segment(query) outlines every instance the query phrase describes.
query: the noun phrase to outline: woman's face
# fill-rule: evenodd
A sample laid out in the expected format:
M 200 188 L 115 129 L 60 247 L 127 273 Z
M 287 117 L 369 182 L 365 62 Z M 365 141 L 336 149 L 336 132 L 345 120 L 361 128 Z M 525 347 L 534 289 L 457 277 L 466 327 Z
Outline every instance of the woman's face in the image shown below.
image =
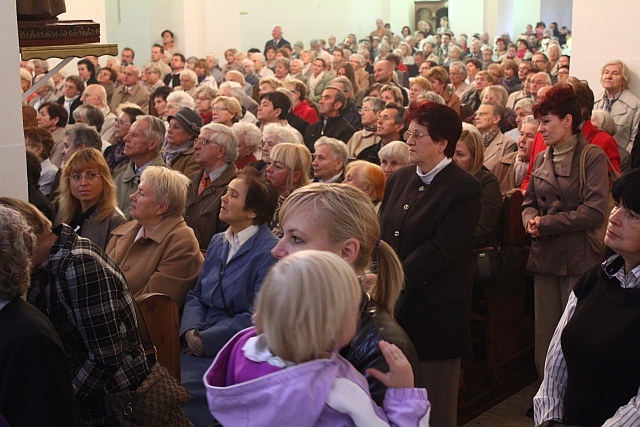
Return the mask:
M 364 126 L 375 126 L 378 119 L 378 115 L 372 107 L 371 102 L 367 101 L 368 102 L 364 102 L 362 107 L 360 110 L 361 121 Z
M 438 79 L 432 78 L 428 80 L 431 86 L 431 90 L 435 93 L 439 95 L 442 95 L 446 86 L 446 83 L 441 83 Z
M 172 146 L 177 147 L 181 146 L 193 139 L 193 136 L 179 120 L 174 118 L 170 121 L 170 125 L 167 132 L 167 143 Z
M 407 140 L 409 151 L 410 162 L 419 166 L 423 173 L 427 173 L 439 162 L 444 158 L 444 147 L 446 147 L 446 141 L 434 141 L 429 134 L 427 128 L 415 121 L 411 121 L 408 131 L 412 134 Z
M 191 79 L 186 76 L 181 75 L 180 78 L 180 83 L 184 91 L 188 91 L 192 89 L 195 85 L 195 84 Z
M 514 77 L 515 75 L 515 73 L 512 68 L 508 67 L 504 67 L 504 76 L 506 79 L 510 79 Z
M 72 173 L 70 176 L 69 183 L 71 193 L 73 197 L 80 201 L 83 211 L 85 211 L 96 204 L 99 200 L 103 192 L 104 184 L 97 165 L 90 165 L 81 171 Z
M 312 249 L 330 252 L 341 255 L 341 244 L 330 244 L 325 228 L 318 225 L 316 219 L 316 213 L 309 207 L 304 205 L 293 210 L 288 211 L 284 221 L 280 220 L 280 225 L 284 233 L 278 244 L 271 251 L 274 257 L 280 259 L 292 253 L 307 249 Z
M 393 92 L 390 90 L 384 90 L 380 95 L 380 99 L 382 99 L 385 103 L 396 102 L 395 99 Z
M 131 217 L 138 220 L 139 222 L 144 223 L 145 221 L 157 219 L 159 210 L 159 204 L 156 199 L 154 184 L 145 180 L 140 180 L 137 191 L 130 196 L 131 203 L 130 212 Z
M 123 139 L 129 131 L 131 126 L 131 119 L 129 115 L 123 112 L 119 116 L 115 123 L 115 131 L 116 135 L 119 139 Z
M 292 172 L 291 169 L 282 162 L 276 161 L 270 161 L 266 169 L 266 177 L 273 185 L 279 195 L 291 189 L 289 186 L 289 176 Z
M 234 115 L 230 112 L 222 102 L 218 101 L 213 105 L 212 122 L 217 123 L 223 124 L 229 127 L 231 127 L 233 123 L 233 119 Z
M 399 158 L 391 157 L 380 157 L 380 166 L 388 179 L 391 173 L 406 165 Z
M 197 76 L 200 77 L 204 76 L 206 71 L 205 67 L 201 64 L 199 64 L 195 66 L 195 71 Z
M 460 167 L 468 172 L 471 170 L 472 162 L 472 157 L 470 152 L 466 145 L 463 141 L 458 141 L 456 145 L 456 149 L 454 153 L 453 159 Z
M 417 84 L 412 84 L 410 88 L 409 95 L 410 101 L 412 102 L 416 100 L 418 96 L 425 92 L 424 91 L 423 87 Z
M 359 167 L 351 167 L 345 174 L 344 184 L 348 184 L 361 190 L 370 197 L 372 197 L 372 188 L 370 184 L 366 180 L 362 179 L 361 173 Z
M 240 231 L 253 223 L 253 218 L 255 218 L 255 213 L 245 210 L 245 204 L 248 187 L 243 179 L 236 178 L 229 183 L 226 193 L 222 196 L 219 216 L 220 220 L 225 222 L 238 231 Z
M 612 93 L 616 93 L 622 90 L 624 86 L 624 78 L 622 72 L 622 66 L 619 64 L 614 64 L 606 66 L 602 74 L 601 78 L 601 82 L 604 89 Z
M 51 131 L 54 130 L 57 125 L 58 120 L 55 118 L 52 119 L 49 115 L 48 111 L 48 107 L 41 107 L 36 118 L 37 124 L 40 128 Z
M 226 51 L 224 55 L 225 55 L 225 58 L 229 64 L 233 64 L 235 61 L 235 57 L 234 53 L 230 51 Z
M 270 152 L 277 144 L 277 139 L 275 135 L 267 133 L 263 135 L 262 155 L 262 159 L 266 163 L 270 162 Z
M 562 118 L 553 114 L 548 114 L 540 117 L 540 124 L 538 130 L 541 134 L 546 145 L 552 147 L 567 140 L 571 137 L 572 133 L 571 128 L 572 118 L 569 114 Z
M 201 92 L 196 96 L 195 100 L 196 106 L 196 110 L 199 112 L 205 112 L 211 110 L 211 103 L 212 99 L 208 96 L 207 96 L 205 92 Z
M 618 204 L 611 212 L 607 229 L 604 240 L 605 244 L 617 253 L 622 256 L 626 263 L 630 265 L 637 265 L 640 261 L 640 215 L 634 211 L 622 205 Z
M 548 49 L 548 57 L 550 61 L 557 61 L 560 55 L 560 51 L 558 47 L 555 45 Z
M 274 60 L 276 57 L 276 51 L 273 49 L 268 49 L 266 52 L 266 59 L 269 61 Z

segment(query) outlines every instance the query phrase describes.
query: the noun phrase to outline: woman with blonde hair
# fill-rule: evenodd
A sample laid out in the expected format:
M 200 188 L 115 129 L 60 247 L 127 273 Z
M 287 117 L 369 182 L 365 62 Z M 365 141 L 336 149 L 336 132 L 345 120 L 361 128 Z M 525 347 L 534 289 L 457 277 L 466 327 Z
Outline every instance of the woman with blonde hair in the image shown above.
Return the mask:
M 69 225 L 81 236 L 92 240 L 95 244 L 103 249 L 106 247 L 112 232 L 126 221 L 124 214 L 117 206 L 116 195 L 116 189 L 108 166 L 102 154 L 96 148 L 85 148 L 73 154 L 63 168 L 60 181 L 58 201 L 59 209 L 56 217 L 55 224 L 65 223 Z
M 306 249 L 317 249 L 338 254 L 350 264 L 359 277 L 363 289 L 360 307 L 360 318 L 356 335 L 341 353 L 356 369 L 367 377 L 371 394 L 376 403 L 381 404 L 386 388 L 384 384 L 367 374 L 367 369 L 373 366 L 385 372 L 388 368 L 378 348 L 378 342 L 383 339 L 398 345 L 410 362 L 415 372 L 417 365 L 417 357 L 413 345 L 406 334 L 393 318 L 394 308 L 404 281 L 402 266 L 392 248 L 380 239 L 380 226 L 371 200 L 360 190 L 349 185 L 312 183 L 293 192 L 285 201 L 280 209 L 279 222 L 284 235 L 272 252 L 276 258 L 283 258 L 291 253 Z
M 421 76 L 417 76 L 412 79 L 410 85 L 409 96 L 410 102 L 414 102 L 418 97 L 426 92 L 431 90 L 431 86 L 429 82 L 426 78 Z
M 357 160 L 347 164 L 344 183 L 351 185 L 363 191 L 371 200 L 377 212 L 383 197 L 386 180 L 386 176 L 381 167 L 373 163 L 362 160 Z
M 242 118 L 242 108 L 239 102 L 236 98 L 224 96 L 218 96 L 211 102 L 212 108 L 212 121 L 215 123 L 219 123 L 230 127 Z
M 502 205 L 502 197 L 498 180 L 488 169 L 483 166 L 484 159 L 483 152 L 484 148 L 480 136 L 477 131 L 463 130 L 457 143 L 453 158 L 458 165 L 479 180 L 481 185 L 480 201 L 481 207 L 479 221 L 474 234 L 474 248 L 496 247 L 497 243 L 498 222 Z
M 304 419 L 306 425 L 353 425 L 356 410 L 358 425 L 428 425 L 429 405 L 425 390 L 413 388 L 413 377 L 410 364 L 399 348 L 386 342 L 380 342 L 380 348 L 391 369 L 386 375 L 375 369 L 370 369 L 369 374 L 385 383 L 389 388 L 384 400 L 384 409 L 376 407 L 370 396 L 365 378 L 338 353 L 341 347 L 348 344 L 356 332 L 361 291 L 354 270 L 336 254 L 318 251 L 303 251 L 291 255 L 278 262 L 269 273 L 258 299 L 254 327 L 238 333 L 222 350 L 220 355 L 205 375 L 204 381 L 212 414 L 224 425 L 249 424 L 253 426 L 289 425 L 291 421 Z M 278 395 L 278 405 L 270 396 Z M 313 383 L 314 393 L 307 393 Z
M 130 196 L 131 201 L 130 214 L 133 220 L 115 230 L 106 250 L 107 254 L 122 268 L 131 292 L 134 297 L 147 293 L 159 292 L 169 295 L 182 310 L 187 291 L 195 285 L 203 260 L 198 241 L 193 231 L 186 223 L 183 216 L 185 210 L 187 191 L 190 180 L 180 172 L 159 166 L 148 166 L 141 175 L 137 191 Z
M 278 214 L 281 205 L 291 193 L 293 191 L 310 183 L 309 174 L 311 167 L 312 157 L 310 151 L 305 145 L 290 143 L 282 143 L 275 146 L 270 154 L 270 160 L 267 164 L 266 173 L 266 177 L 274 187 L 278 194 L 278 203 L 270 227 L 273 233 L 278 237 L 282 237 L 282 231 L 278 222 Z

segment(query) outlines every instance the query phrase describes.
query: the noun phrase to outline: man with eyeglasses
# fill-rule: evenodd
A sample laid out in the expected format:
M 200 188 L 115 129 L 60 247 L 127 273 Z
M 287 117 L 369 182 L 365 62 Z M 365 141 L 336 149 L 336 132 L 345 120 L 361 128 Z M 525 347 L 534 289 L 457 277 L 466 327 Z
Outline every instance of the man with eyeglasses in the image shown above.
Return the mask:
M 222 198 L 228 185 L 234 178 L 237 170 L 234 163 L 238 155 L 238 138 L 233 129 L 218 123 L 211 123 L 202 127 L 198 138 L 196 138 L 194 146 L 196 163 L 201 166 L 203 170 L 191 176 L 191 184 L 187 196 L 187 205 L 185 215 L 185 221 L 193 229 L 200 246 L 200 250 L 206 250 L 213 235 L 226 230 L 229 226 L 218 218 Z
M 114 172 L 114 180 L 116 187 L 116 197 L 120 208 L 128 219 L 130 219 L 129 210 L 131 201 L 129 197 L 136 192 L 142 172 L 149 166 L 165 166 L 160 150 L 163 142 L 166 128 L 163 122 L 158 118 L 148 115 L 137 116 L 128 133 L 124 138 L 125 144 L 122 153 L 130 159 L 128 164 Z
M 135 66 L 130 65 L 125 68 L 124 72 L 123 85 L 119 86 L 115 89 L 109 106 L 112 111 L 117 111 L 118 106 L 122 103 L 129 102 L 137 104 L 147 114 L 149 110 L 149 101 L 150 95 L 148 90 L 139 84 L 139 71 Z

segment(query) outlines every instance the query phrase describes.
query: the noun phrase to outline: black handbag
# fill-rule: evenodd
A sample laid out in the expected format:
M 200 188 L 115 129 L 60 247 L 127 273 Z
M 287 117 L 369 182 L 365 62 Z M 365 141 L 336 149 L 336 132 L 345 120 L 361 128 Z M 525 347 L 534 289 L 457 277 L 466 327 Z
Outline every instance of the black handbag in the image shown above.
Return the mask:
M 490 279 L 498 277 L 502 258 L 499 250 L 494 247 L 487 247 L 474 250 L 473 261 L 473 267 L 474 279 L 478 279 L 482 280 L 486 279 Z

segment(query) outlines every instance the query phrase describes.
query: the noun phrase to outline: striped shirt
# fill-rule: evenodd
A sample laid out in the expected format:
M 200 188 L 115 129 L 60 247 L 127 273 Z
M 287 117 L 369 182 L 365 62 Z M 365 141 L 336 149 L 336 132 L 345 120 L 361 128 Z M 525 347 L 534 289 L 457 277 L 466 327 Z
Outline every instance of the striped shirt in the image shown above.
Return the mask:
M 565 310 L 554 333 L 547 355 L 545 363 L 545 373 L 543 381 L 533 401 L 534 407 L 535 423 L 536 427 L 545 421 L 554 420 L 561 422 L 564 415 L 563 403 L 567 382 L 567 367 L 561 345 L 561 335 L 568 322 L 574 314 L 578 300 L 577 296 L 572 292 L 567 303 Z M 628 427 L 635 426 L 640 427 L 640 388 L 637 394 L 625 405 L 620 407 L 613 416 L 604 423 L 603 427 L 623 426 Z M 640 264 L 625 274 L 624 264 L 616 271 L 611 271 L 608 267 L 618 259 L 619 255 L 615 254 L 604 261 L 601 266 L 607 276 L 618 279 L 622 288 L 640 288 Z

